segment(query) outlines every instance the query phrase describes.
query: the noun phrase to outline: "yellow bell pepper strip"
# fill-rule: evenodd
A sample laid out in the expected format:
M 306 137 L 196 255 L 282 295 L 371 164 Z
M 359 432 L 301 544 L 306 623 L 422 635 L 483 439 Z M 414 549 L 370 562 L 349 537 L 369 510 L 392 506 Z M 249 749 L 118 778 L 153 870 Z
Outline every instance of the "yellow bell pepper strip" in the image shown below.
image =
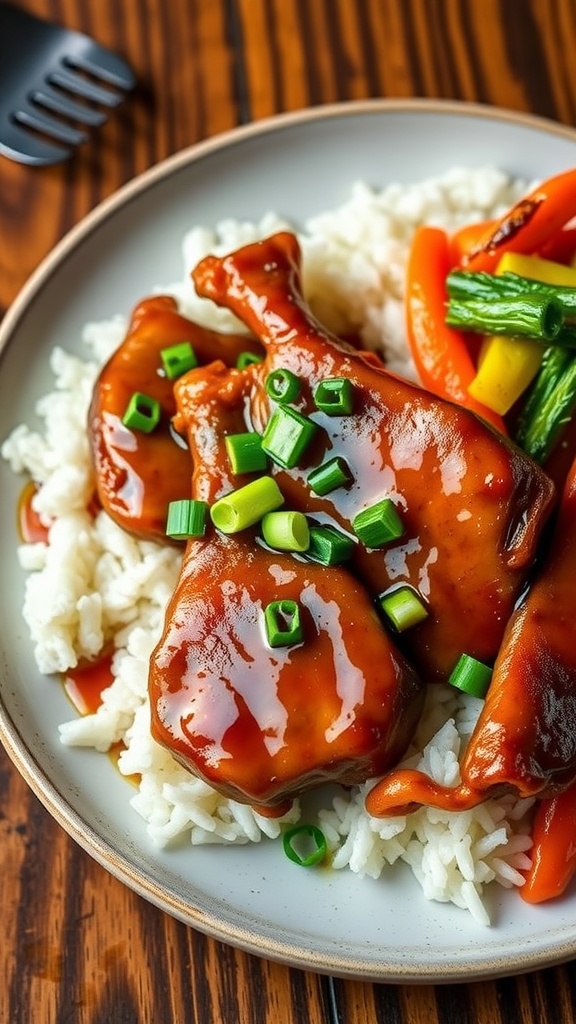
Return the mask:
M 525 883 L 520 889 L 521 896 L 527 903 L 536 904 L 556 898 L 564 893 L 576 870 L 576 783 L 563 792 L 543 800 L 539 804 L 536 811 L 532 829 L 533 846 L 531 851 L 532 865 L 526 875 Z
M 561 263 L 538 257 L 514 253 L 505 253 L 498 264 L 497 275 L 510 273 L 547 284 L 576 288 L 576 268 L 567 266 Z
M 576 169 L 571 169 L 545 181 L 517 203 L 500 219 L 494 227 L 489 229 L 473 251 L 462 258 L 461 265 L 467 269 L 494 272 L 502 255 L 507 252 L 535 254 L 576 215 Z
M 470 395 L 502 415 L 507 413 L 533 381 L 542 365 L 544 351 L 538 342 L 508 337 L 489 336 L 485 341 L 480 354 L 477 374 L 469 388 Z M 576 269 L 548 260 L 516 253 L 505 253 L 500 260 L 496 269 L 496 275 L 512 274 L 551 285 L 576 287 Z
M 543 353 L 541 366 L 518 420 L 515 441 L 539 462 L 544 463 L 548 460 L 572 416 L 576 403 L 576 355 L 565 350 L 549 348 Z M 576 269 L 550 261 L 509 254 L 501 262 L 505 272 L 521 273 L 526 277 L 541 275 L 547 284 L 576 286 Z
M 522 339 L 494 335 L 486 338 L 481 349 L 477 372 L 468 389 L 471 396 L 501 415 L 507 414 L 517 400 L 529 386 L 538 372 L 542 361 L 543 351 L 541 343 L 528 339 Z
M 462 333 L 446 325 L 445 318 L 447 297 L 446 279 L 451 267 L 450 246 L 448 236 L 441 228 L 422 226 L 414 234 L 408 261 L 406 289 L 406 322 L 409 347 L 422 384 L 433 393 L 470 409 L 489 422 L 502 433 L 507 433 L 502 418 L 472 397 L 467 391 L 476 373 L 475 366 Z

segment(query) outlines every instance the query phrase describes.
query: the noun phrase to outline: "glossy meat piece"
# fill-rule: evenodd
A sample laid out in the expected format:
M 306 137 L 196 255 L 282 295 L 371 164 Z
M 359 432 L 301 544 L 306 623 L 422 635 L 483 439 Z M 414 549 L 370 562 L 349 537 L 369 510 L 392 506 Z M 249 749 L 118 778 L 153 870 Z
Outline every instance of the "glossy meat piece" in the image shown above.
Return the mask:
M 351 784 L 375 775 L 398 761 L 409 742 L 422 707 L 423 687 L 386 634 L 363 587 L 344 569 L 331 569 L 264 548 L 251 528 L 227 537 L 210 528 L 204 539 L 189 542 L 176 589 L 167 612 L 164 633 L 152 657 L 149 678 L 153 733 L 187 768 L 230 797 L 281 813 L 287 798 L 327 781 Z M 211 502 L 249 479 L 229 475 L 223 435 L 244 429 L 243 398 L 251 374 L 229 371 L 220 363 L 189 373 L 175 388 L 179 407 L 178 430 L 187 430 L 194 465 L 193 496 Z M 267 645 L 262 623 L 263 609 L 271 600 L 298 600 L 303 614 L 304 642 L 298 646 L 272 649 Z
M 369 793 L 366 807 L 374 815 L 400 814 L 422 803 L 453 810 L 466 809 L 504 791 L 513 791 L 521 796 L 550 795 L 563 790 L 576 780 L 576 645 L 574 641 L 574 626 L 576 621 L 576 468 L 575 462 L 565 488 L 551 547 L 525 600 L 510 620 L 485 703 L 462 764 L 462 784 L 452 789 L 439 786 L 422 773 L 399 770 L 388 776 Z
M 196 324 L 178 313 L 176 302 L 169 296 L 157 296 L 143 300 L 134 310 L 125 339 L 103 368 L 96 383 L 89 413 L 88 430 L 99 500 L 102 506 L 121 527 L 142 538 L 165 541 L 166 512 L 169 502 L 190 495 L 190 461 L 188 452 L 179 447 L 171 435 L 170 422 L 176 410 L 172 382 L 161 373 L 161 350 L 184 341 L 191 341 L 199 363 L 206 363 L 220 357 L 234 366 L 240 351 L 259 350 L 260 346 L 244 336 L 219 334 Z M 122 417 L 132 395 L 136 390 L 157 399 L 161 404 L 162 414 L 160 425 L 150 435 L 130 429 L 122 425 Z
M 302 397 L 295 404 L 323 427 L 303 464 L 287 472 L 277 467 L 277 480 L 292 506 L 327 515 L 348 530 L 355 513 L 386 496 L 393 497 L 405 523 L 405 537 L 385 550 L 371 551 L 358 545 L 354 568 L 374 596 L 403 581 L 415 586 L 429 604 L 429 618 L 399 638 L 411 661 L 431 681 L 446 678 L 463 651 L 489 663 L 497 653 L 506 624 L 534 558 L 539 535 L 553 503 L 552 483 L 532 461 L 470 413 L 380 369 L 320 327 L 302 300 L 298 242 L 290 233 L 281 233 L 263 242 L 250 245 L 224 258 L 206 257 L 192 274 L 198 291 L 232 310 L 264 344 L 267 359 L 254 373 L 254 386 L 250 398 L 250 418 L 255 429 L 263 431 L 271 410 L 263 384 L 268 371 L 286 366 L 303 380 Z M 314 411 L 310 392 L 326 376 L 345 376 L 353 382 L 355 393 L 354 413 L 346 417 L 330 417 Z M 318 499 L 305 480 L 311 467 L 330 454 L 344 456 L 354 476 L 353 484 Z

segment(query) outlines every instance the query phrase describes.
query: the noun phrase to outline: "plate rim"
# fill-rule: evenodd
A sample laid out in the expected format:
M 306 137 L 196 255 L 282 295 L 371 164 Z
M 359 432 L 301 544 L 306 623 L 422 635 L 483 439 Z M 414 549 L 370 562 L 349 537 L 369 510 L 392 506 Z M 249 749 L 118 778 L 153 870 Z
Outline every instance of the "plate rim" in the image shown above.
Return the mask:
M 172 894 L 141 869 L 132 866 L 128 856 L 115 849 L 68 802 L 55 783 L 47 777 L 20 732 L 0 693 L 0 741 L 26 783 L 58 824 L 107 871 L 160 910 L 212 937 L 250 953 L 303 970 L 379 983 L 440 984 L 497 978 L 557 965 L 575 957 L 576 941 L 556 944 L 547 954 L 540 951 L 519 952 L 504 965 L 496 958 L 481 965 L 468 962 L 423 965 L 384 963 L 375 970 L 373 962 L 354 955 L 331 954 L 303 948 L 285 940 L 273 939 L 219 917 Z M 332 103 L 278 114 L 242 125 L 192 144 L 154 164 L 101 201 L 61 238 L 28 278 L 9 307 L 0 325 L 0 358 L 28 308 L 59 266 L 103 223 L 148 189 L 219 151 L 254 138 L 315 122 L 363 114 L 420 113 L 467 116 L 513 124 L 552 134 L 576 143 L 576 129 L 537 115 L 484 104 L 463 101 L 420 98 L 394 99 L 379 98 Z

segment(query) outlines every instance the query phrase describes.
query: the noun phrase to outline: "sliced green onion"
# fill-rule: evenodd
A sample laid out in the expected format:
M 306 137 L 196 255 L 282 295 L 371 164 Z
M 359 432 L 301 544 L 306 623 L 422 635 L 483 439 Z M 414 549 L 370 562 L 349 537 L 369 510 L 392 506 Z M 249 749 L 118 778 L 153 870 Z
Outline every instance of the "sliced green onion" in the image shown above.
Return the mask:
M 366 547 L 373 548 L 381 547 L 401 537 L 404 532 L 404 526 L 394 503 L 391 498 L 386 498 L 368 507 L 357 514 L 352 521 L 352 527 L 357 536 Z
M 260 472 L 266 469 L 268 464 L 266 454 L 262 448 L 262 436 L 256 432 L 247 432 L 225 436 L 225 444 L 233 474 Z
M 324 834 L 316 825 L 301 824 L 288 829 L 283 836 L 283 848 L 286 855 L 291 861 L 300 866 L 309 867 L 320 863 L 325 859 L 327 852 L 327 844 Z
M 207 522 L 208 505 L 204 501 L 183 499 L 170 502 L 168 508 L 166 535 L 174 539 L 183 539 L 204 536 Z
M 307 482 L 316 495 L 322 496 L 327 494 L 339 487 L 347 485 L 354 479 L 347 463 L 342 457 L 335 457 L 310 472 L 307 478 Z
M 189 370 L 195 368 L 198 364 L 197 358 L 190 341 L 185 341 L 161 350 L 160 354 L 162 363 L 167 379 L 174 380 L 181 376 Z
M 313 397 L 317 408 L 330 416 L 347 415 L 352 412 L 354 401 L 354 388 L 351 381 L 347 378 L 332 377 L 323 379 L 317 386 L 314 392 Z
M 417 591 L 409 585 L 402 585 L 382 595 L 377 601 L 389 624 L 398 632 L 403 632 L 426 619 L 428 615 L 428 609 Z
M 278 402 L 283 404 L 293 402 L 300 395 L 301 383 L 297 376 L 290 370 L 283 368 L 278 368 L 270 373 L 266 379 L 265 384 L 265 389 L 269 397 Z
M 161 407 L 158 400 L 141 392 L 134 392 L 131 397 L 122 418 L 122 422 L 127 428 L 146 433 L 151 433 L 159 423 L 161 414 Z
M 462 654 L 447 681 L 453 686 L 471 695 L 481 699 L 485 697 L 489 687 L 492 676 L 492 668 L 471 656 L 466 654 Z
M 271 602 L 264 608 L 264 615 L 266 635 L 270 647 L 275 648 L 300 644 L 303 640 L 303 631 L 301 621 L 299 604 L 295 601 L 286 599 L 278 601 Z
M 297 465 L 311 441 L 318 428 L 316 424 L 291 407 L 280 405 L 275 410 L 265 428 L 262 441 L 262 446 L 265 452 L 277 463 L 285 468 L 292 468 Z
M 527 337 L 549 342 L 554 340 L 562 327 L 564 318 L 561 303 L 555 298 L 539 293 L 530 293 L 525 295 L 496 298 L 491 300 L 471 299 L 464 301 L 457 299 L 450 299 L 445 319 L 448 325 L 486 334 L 509 335 L 516 337 Z
M 284 498 L 275 480 L 269 476 L 262 476 L 226 495 L 211 506 L 210 515 L 213 523 L 216 528 L 227 534 L 233 534 L 255 524 L 267 513 L 275 510 L 283 504 Z
M 306 552 L 306 557 L 321 564 L 329 566 L 339 565 L 349 560 L 354 552 L 355 542 L 351 537 L 331 525 L 310 526 L 310 539 L 309 546 Z
M 303 513 L 296 511 L 273 511 L 265 515 L 262 520 L 261 526 L 263 538 L 270 547 L 279 550 L 303 552 L 308 549 L 310 541 L 310 532 L 307 518 Z
M 249 351 L 243 351 L 238 356 L 236 362 L 236 368 L 242 370 L 251 365 L 263 362 L 264 356 L 260 354 Z

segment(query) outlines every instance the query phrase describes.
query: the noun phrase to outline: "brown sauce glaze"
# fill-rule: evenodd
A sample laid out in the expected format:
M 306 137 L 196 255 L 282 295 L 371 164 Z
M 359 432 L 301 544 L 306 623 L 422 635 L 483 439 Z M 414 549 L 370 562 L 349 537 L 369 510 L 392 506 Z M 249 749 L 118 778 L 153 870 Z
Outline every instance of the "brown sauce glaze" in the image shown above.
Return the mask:
M 18 504 L 18 530 L 23 543 L 48 543 L 49 526 L 43 521 L 33 506 L 33 499 L 38 490 L 34 481 L 29 481 L 22 490 Z
M 341 568 L 331 569 L 264 547 L 253 528 L 231 536 L 211 530 L 203 539 L 188 543 L 179 580 L 168 610 L 163 635 L 151 660 L 149 683 L 153 735 L 186 766 L 230 797 L 262 807 L 285 809 L 287 798 L 328 781 L 352 784 L 378 774 L 395 763 L 405 750 L 421 711 L 424 687 L 395 647 L 377 617 L 369 594 L 352 574 Z M 176 385 L 178 430 L 187 430 L 194 467 L 193 497 L 211 502 L 247 480 L 230 474 L 224 448 L 224 435 L 244 428 L 243 407 L 251 376 L 218 364 L 191 372 Z M 272 649 L 265 642 L 262 611 L 271 600 L 297 600 L 301 608 L 305 639 L 296 646 Z
M 176 443 L 171 432 L 171 420 L 176 410 L 173 392 L 173 382 L 163 374 L 160 353 L 164 349 L 184 341 L 190 341 L 200 364 L 220 357 L 233 365 L 242 350 L 259 351 L 261 346 L 243 335 L 224 335 L 198 325 L 179 314 L 175 300 L 167 296 L 156 296 L 142 301 L 134 310 L 125 340 L 103 368 L 96 384 L 89 414 L 89 438 L 101 505 L 120 526 L 143 539 L 165 541 L 166 512 L 170 501 L 189 496 L 190 487 L 190 460 L 187 452 Z M 158 401 L 161 407 L 161 420 L 157 428 L 149 434 L 123 426 L 122 417 L 134 392 L 141 392 Z
M 83 662 L 74 669 L 69 669 L 65 674 L 63 682 L 65 692 L 79 713 L 83 715 L 95 713 L 102 702 L 102 693 L 113 681 L 111 665 L 112 655 L 103 654 L 96 660 L 92 662 Z
M 180 577 L 168 608 L 162 637 L 151 659 L 149 682 L 153 735 L 187 767 L 228 796 L 279 814 L 295 794 L 328 781 L 352 784 L 391 770 L 406 749 L 421 711 L 425 682 L 446 678 L 462 652 L 489 662 L 496 657 L 509 617 L 533 567 L 538 541 L 554 504 L 554 486 L 540 468 L 476 416 L 382 370 L 369 358 L 321 329 L 301 297 L 299 244 L 292 234 L 283 233 L 224 257 L 204 259 L 193 274 L 198 292 L 233 310 L 265 349 L 265 360 L 238 372 L 220 358 L 187 373 L 163 392 L 175 430 L 188 439 L 188 452 L 169 441 L 180 468 L 173 473 L 160 453 L 146 474 L 152 451 L 142 445 L 134 456 L 134 470 L 145 493 L 152 489 L 152 505 L 161 493 L 163 531 L 169 484 L 178 478 L 177 497 L 191 496 L 211 504 L 252 477 L 232 475 L 224 443 L 225 434 L 264 430 L 275 405 L 266 393 L 265 380 L 272 369 L 288 369 L 301 380 L 301 392 L 293 405 L 317 424 L 316 437 L 294 470 L 269 464 L 288 507 L 350 529 L 355 514 L 383 497 L 393 498 L 405 526 L 404 536 L 386 548 L 371 550 L 358 543 L 350 566 L 329 569 L 299 556 L 269 550 L 254 527 L 226 536 L 209 525 L 204 537 L 187 543 Z M 138 366 L 143 343 L 149 363 L 129 389 L 146 391 L 157 372 L 158 349 L 183 338 L 164 334 L 153 360 L 144 341 L 153 312 L 181 325 L 179 315 L 160 298 L 139 306 L 118 361 L 103 373 L 95 401 L 102 404 L 121 387 L 123 366 Z M 375 598 L 399 582 L 414 586 L 428 604 L 428 619 L 393 640 L 375 612 Z M 269 602 L 286 599 L 300 604 L 304 641 L 290 647 L 270 648 L 263 631 L 263 610 Z M 314 406 L 313 388 L 326 377 L 346 377 L 353 385 L 353 410 L 348 416 L 331 416 Z M 306 478 L 310 469 L 337 454 L 350 466 L 352 481 L 321 498 L 312 492 Z M 141 508 L 128 519 L 132 530 L 150 526 Z
M 576 610 L 576 461 L 567 482 L 550 549 L 526 598 L 510 619 L 485 702 L 462 763 L 462 784 L 452 788 L 441 787 L 420 772 L 392 772 L 367 795 L 367 810 L 374 815 L 403 814 L 422 803 L 452 810 L 469 808 L 498 793 L 513 791 L 521 796 L 548 796 L 565 789 L 576 780 L 576 645 L 573 639 Z
M 266 351 L 265 362 L 254 368 L 247 415 L 253 429 L 263 431 L 272 408 L 263 384 L 268 373 L 278 367 L 288 368 L 304 382 L 297 406 L 323 427 L 301 465 L 289 472 L 275 466 L 275 476 L 290 506 L 328 515 L 347 530 L 355 513 L 383 497 L 393 497 L 404 521 L 406 532 L 400 543 L 375 551 L 358 546 L 353 566 L 374 597 L 394 584 L 405 582 L 415 587 L 428 602 L 429 617 L 399 640 L 416 667 L 431 681 L 446 678 L 462 652 L 491 663 L 497 652 L 508 620 L 535 557 L 539 536 L 554 503 L 554 485 L 530 459 L 467 410 L 445 402 L 373 365 L 320 327 L 302 300 L 299 245 L 293 234 L 281 233 L 263 242 L 250 245 L 224 258 L 206 257 L 192 274 L 199 293 L 231 309 L 261 341 Z M 312 410 L 311 391 L 322 378 L 343 375 L 352 381 L 356 394 L 352 416 L 330 417 Z M 343 455 L 353 473 L 354 483 L 318 499 L 305 480 L 311 467 L 327 455 Z

